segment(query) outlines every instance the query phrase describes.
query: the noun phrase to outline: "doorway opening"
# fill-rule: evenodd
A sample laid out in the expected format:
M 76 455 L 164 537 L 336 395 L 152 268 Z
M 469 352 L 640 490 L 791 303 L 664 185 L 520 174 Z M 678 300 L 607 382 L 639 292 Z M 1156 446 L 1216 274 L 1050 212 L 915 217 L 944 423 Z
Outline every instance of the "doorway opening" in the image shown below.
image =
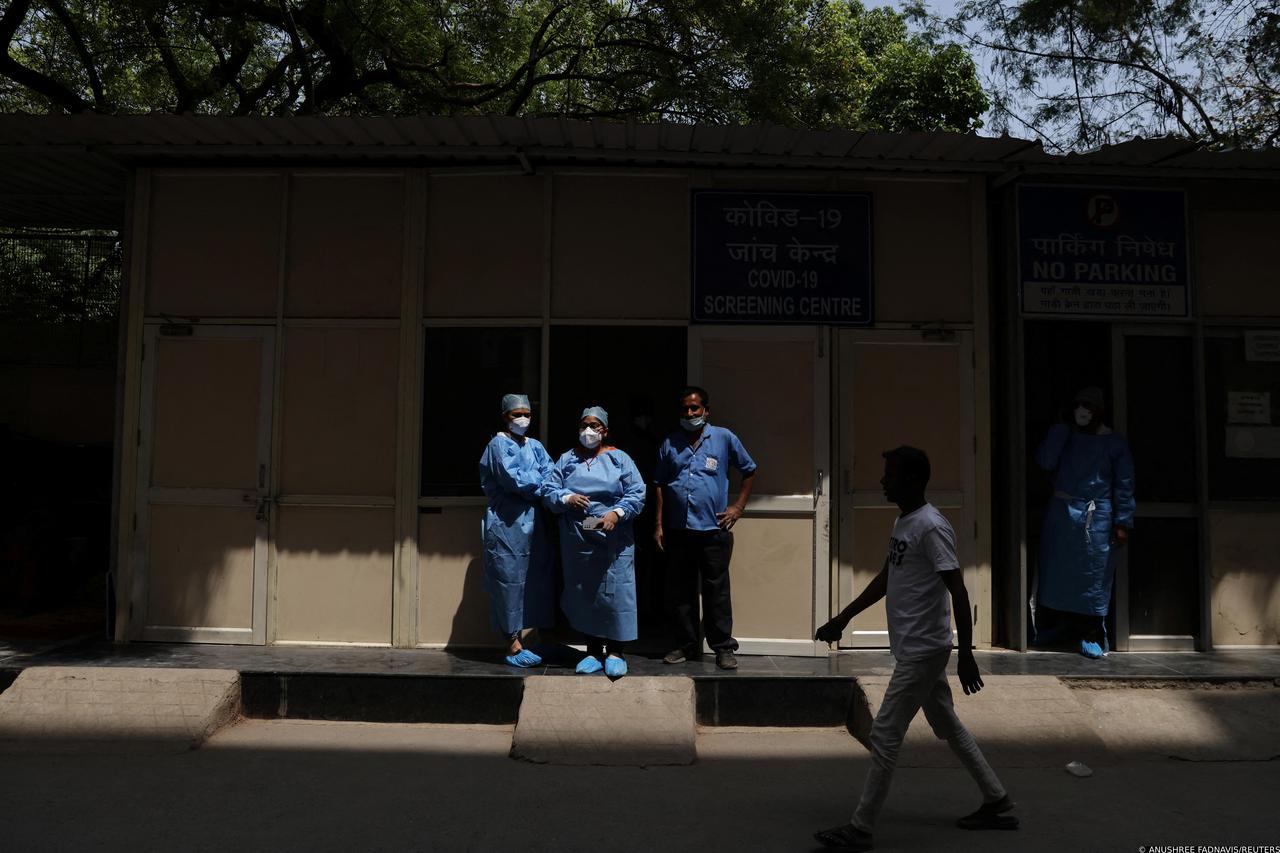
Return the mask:
M 1056 630 L 1069 618 L 1037 604 L 1038 571 L 1042 560 L 1044 519 L 1055 490 L 1051 472 L 1040 469 L 1035 453 L 1054 423 L 1071 422 L 1070 404 L 1078 392 L 1093 385 L 1103 391 L 1105 425 L 1126 437 L 1134 463 L 1135 523 L 1127 544 L 1110 548 L 1115 577 L 1106 624 L 1112 647 L 1119 650 L 1195 649 L 1201 632 L 1199 613 L 1201 558 L 1193 339 L 1189 328 L 1067 320 L 1026 320 L 1024 326 L 1024 480 L 1028 600 L 1026 620 L 1028 645 L 1054 647 Z

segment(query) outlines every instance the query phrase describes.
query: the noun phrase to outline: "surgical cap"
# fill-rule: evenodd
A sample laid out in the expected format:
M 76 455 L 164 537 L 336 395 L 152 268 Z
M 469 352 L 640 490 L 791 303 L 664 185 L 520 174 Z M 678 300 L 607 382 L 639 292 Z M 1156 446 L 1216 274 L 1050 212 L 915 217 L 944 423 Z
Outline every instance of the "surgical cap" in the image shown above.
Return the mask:
M 1105 409 L 1103 390 L 1095 386 L 1090 386 L 1079 391 L 1075 396 L 1073 402 L 1082 402 L 1091 405 L 1094 409 L 1099 410 Z
M 608 427 L 608 414 L 601 406 L 591 406 L 584 409 L 580 418 L 593 417 L 597 418 L 605 427 Z
M 502 399 L 502 413 L 505 414 L 515 409 L 531 409 L 530 402 L 527 395 L 519 394 L 506 394 Z

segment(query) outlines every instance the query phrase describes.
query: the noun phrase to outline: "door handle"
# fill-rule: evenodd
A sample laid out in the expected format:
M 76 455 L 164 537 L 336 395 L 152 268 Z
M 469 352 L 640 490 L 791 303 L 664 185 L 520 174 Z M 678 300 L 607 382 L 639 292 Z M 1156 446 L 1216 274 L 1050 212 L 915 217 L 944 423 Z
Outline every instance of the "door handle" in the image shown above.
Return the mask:
M 814 506 L 816 507 L 823 492 L 823 470 L 819 468 L 816 472 L 814 494 Z

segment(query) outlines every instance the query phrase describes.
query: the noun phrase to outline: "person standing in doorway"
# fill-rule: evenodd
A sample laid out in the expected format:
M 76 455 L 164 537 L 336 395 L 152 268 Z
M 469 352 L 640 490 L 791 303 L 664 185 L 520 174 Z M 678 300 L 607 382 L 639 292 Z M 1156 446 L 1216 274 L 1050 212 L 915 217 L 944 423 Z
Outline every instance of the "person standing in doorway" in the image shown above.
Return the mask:
M 1054 491 L 1046 510 L 1042 533 L 1036 597 L 1042 611 L 1046 608 L 1063 615 L 1083 656 L 1096 660 L 1110 651 L 1104 622 L 1110 605 L 1114 575 L 1112 547 L 1126 544 L 1135 517 L 1134 465 L 1127 440 L 1102 423 L 1105 409 L 1102 389 L 1088 386 L 1077 393 L 1061 421 L 1053 425 L 1036 452 L 1037 465 L 1050 474 Z
M 701 656 L 703 636 L 715 654 L 718 668 L 737 669 L 737 642 L 734 638 L 729 573 L 733 544 L 732 529 L 744 511 L 752 489 L 758 466 L 732 431 L 709 424 L 710 402 L 706 389 L 689 385 L 680 396 L 680 429 L 668 436 L 659 449 L 654 476 L 656 503 L 654 540 L 659 550 L 669 554 L 667 584 L 679 646 L 664 656 L 665 663 L 676 664 Z M 735 503 L 728 504 L 728 468 L 737 468 L 743 477 Z M 701 596 L 702 618 L 699 631 L 699 592 Z
M 871 850 L 876 820 L 888 792 L 902 740 L 917 712 L 922 709 L 935 735 L 946 740 L 980 788 L 984 801 L 978 810 L 956 821 L 964 829 L 1014 829 L 1018 819 L 1005 814 L 1015 806 L 966 728 L 956 716 L 946 672 L 952 649 L 952 603 L 959 643 L 958 677 L 966 696 L 984 687 L 973 653 L 971 611 L 955 549 L 955 535 L 948 521 L 924 496 L 932 468 L 924 451 L 905 446 L 884 452 L 885 466 L 881 481 L 886 499 L 898 505 L 900 514 L 893 527 L 887 556 L 880 572 L 846 608 L 816 631 L 816 640 L 836 644 L 854 617 L 884 597 L 894 670 L 870 733 L 872 761 L 858 804 L 850 822 L 814 834 L 815 839 L 825 846 L 851 850 Z
M 537 439 L 527 436 L 532 414 L 528 396 L 509 393 L 502 398 L 502 428 L 492 437 L 479 462 L 479 480 L 489 502 L 483 520 L 484 578 L 490 601 L 491 624 L 507 642 L 506 663 L 524 668 L 540 665 L 543 658 L 522 645 L 522 633 L 529 628 L 549 628 L 553 623 L 554 582 L 550 550 L 540 502 L 552 465 L 549 454 Z

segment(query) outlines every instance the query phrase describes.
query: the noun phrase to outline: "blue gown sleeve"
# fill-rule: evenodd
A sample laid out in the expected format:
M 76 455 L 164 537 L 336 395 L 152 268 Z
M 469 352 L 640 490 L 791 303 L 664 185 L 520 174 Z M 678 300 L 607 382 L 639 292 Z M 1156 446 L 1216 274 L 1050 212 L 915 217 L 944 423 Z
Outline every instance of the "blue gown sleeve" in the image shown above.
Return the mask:
M 564 487 L 566 463 L 564 456 L 558 461 L 551 465 L 545 480 L 541 496 L 544 504 L 553 513 L 562 514 L 567 510 L 562 498 L 572 491 Z
M 540 495 L 543 485 L 543 475 L 540 467 L 523 463 L 518 454 L 518 449 L 514 442 L 503 442 L 497 445 L 491 444 L 489 458 L 489 473 L 504 491 L 517 494 L 529 500 L 536 500 Z
M 629 455 L 621 451 L 614 451 L 613 455 L 620 469 L 619 477 L 623 490 L 623 496 L 611 509 L 622 509 L 625 519 L 633 519 L 643 511 L 646 494 L 646 488 L 645 483 L 636 465 Z
M 554 463 L 545 448 L 541 443 L 534 443 L 534 454 L 541 482 L 537 497 L 540 498 L 544 496 L 548 488 L 549 479 L 554 467 Z
M 1039 446 L 1036 452 L 1036 462 L 1044 471 L 1053 472 L 1058 468 L 1061 456 L 1070 435 L 1070 428 L 1065 424 L 1059 423 L 1051 426 L 1045 438 Z
M 1128 443 L 1121 437 L 1117 442 L 1117 452 L 1112 464 L 1113 475 L 1112 492 L 1114 523 L 1127 528 L 1133 528 L 1136 505 L 1134 487 L 1135 467 Z

